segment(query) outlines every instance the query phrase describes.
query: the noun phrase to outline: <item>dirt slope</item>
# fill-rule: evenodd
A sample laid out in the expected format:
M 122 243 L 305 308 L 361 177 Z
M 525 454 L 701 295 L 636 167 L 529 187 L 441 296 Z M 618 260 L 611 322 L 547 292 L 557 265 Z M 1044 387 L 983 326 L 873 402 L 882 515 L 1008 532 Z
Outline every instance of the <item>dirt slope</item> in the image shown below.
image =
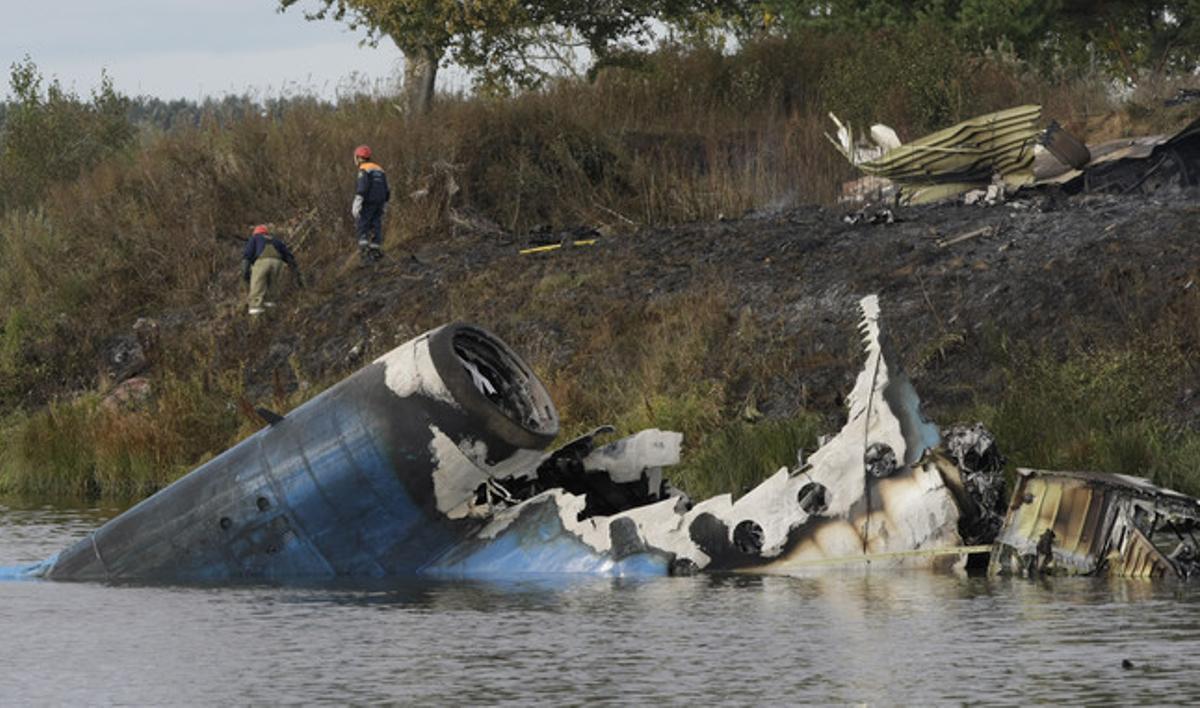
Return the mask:
M 1142 196 L 1031 197 L 991 207 L 951 205 L 896 210 L 896 224 L 845 224 L 843 211 L 809 207 L 665 229 L 640 229 L 602 237 L 597 244 L 519 256 L 524 240 L 459 232 L 443 241 L 395 246 L 384 262 L 365 267 L 349 251 L 344 265 L 308 276 L 316 284 L 294 296 L 274 321 L 250 327 L 238 301 L 230 298 L 209 323 L 220 346 L 219 365 L 244 360 L 248 392 L 265 399 L 272 387 L 288 388 L 341 375 L 421 331 L 451 319 L 468 319 L 492 328 L 530 358 L 543 374 L 569 360 L 584 327 L 635 304 L 721 288 L 731 324 L 749 315 L 770 333 L 770 345 L 791 350 L 788 376 L 772 376 L 759 386 L 758 405 L 768 415 L 787 415 L 803 405 L 835 413 L 858 365 L 855 304 L 862 295 L 878 291 L 893 341 L 933 412 L 996 392 L 1003 383 L 990 366 L 989 347 L 1020 345 L 1062 353 L 1071 344 L 1086 346 L 1115 338 L 1162 337 L 1200 350 L 1200 255 L 1197 248 L 1200 194 L 1193 190 Z M 164 317 L 167 329 L 196 327 L 195 316 Z M 1181 403 L 1194 424 L 1200 403 L 1184 390 Z M 938 243 L 973 232 L 977 235 L 949 246 Z

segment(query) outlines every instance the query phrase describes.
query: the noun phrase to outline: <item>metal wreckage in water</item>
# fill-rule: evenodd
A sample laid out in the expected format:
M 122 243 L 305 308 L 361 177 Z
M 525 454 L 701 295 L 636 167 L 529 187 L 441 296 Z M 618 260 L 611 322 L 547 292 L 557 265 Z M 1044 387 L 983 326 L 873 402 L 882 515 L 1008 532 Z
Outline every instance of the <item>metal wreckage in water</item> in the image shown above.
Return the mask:
M 652 429 L 597 447 L 602 428 L 547 454 L 543 451 L 558 435 L 559 421 L 551 398 L 527 365 L 498 338 L 470 324 L 445 325 L 402 345 L 28 572 L 52 580 L 208 582 L 398 576 L 489 577 L 565 573 L 649 576 L 714 571 L 801 575 L 841 568 L 980 566 L 997 538 L 992 570 L 1040 573 L 1062 568 L 1077 572 L 1187 573 L 1195 550 L 1163 554 L 1148 540 L 1167 529 L 1185 540 L 1200 516 L 1196 501 L 1129 478 L 1024 473 L 1008 510 L 1003 499 L 1003 462 L 983 429 L 960 428 L 946 434 L 922 417 L 916 391 L 885 348 L 875 296 L 860 301 L 866 362 L 848 399 L 848 422 L 797 468 L 783 468 L 737 500 L 726 494 L 695 504 L 664 480 L 663 468 L 679 462 L 682 434 Z

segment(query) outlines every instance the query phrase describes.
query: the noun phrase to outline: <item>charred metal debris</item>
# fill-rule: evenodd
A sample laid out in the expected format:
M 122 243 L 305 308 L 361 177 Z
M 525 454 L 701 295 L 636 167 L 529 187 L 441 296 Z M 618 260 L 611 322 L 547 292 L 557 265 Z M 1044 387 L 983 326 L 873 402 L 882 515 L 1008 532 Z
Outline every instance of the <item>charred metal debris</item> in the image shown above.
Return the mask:
M 1020 469 L 1007 515 L 996 540 L 990 563 L 990 573 L 1035 576 L 1046 574 L 1095 575 L 1103 574 L 1144 578 L 1174 577 L 1189 578 L 1200 569 L 1196 531 L 1200 520 L 1200 500 L 1156 486 L 1141 478 L 1110 474 Z
M 1120 139 L 1087 146 L 1054 121 L 1040 129 L 1041 106 L 1027 105 L 982 115 L 902 145 L 894 130 L 883 125 L 873 125 L 864 137 L 830 114 L 837 128 L 835 136 L 827 136 L 834 146 L 866 176 L 843 185 L 843 202 L 892 202 L 905 205 L 960 199 L 966 203 L 995 204 L 1019 192 L 1057 190 L 1068 195 L 1084 193 L 1118 194 L 1139 193 L 1148 194 L 1167 187 L 1193 187 L 1200 183 L 1200 119 L 1196 119 L 1176 133 Z
M 877 297 L 860 300 L 864 364 L 847 398 L 847 423 L 800 464 L 784 467 L 738 499 L 726 494 L 695 503 L 667 481 L 664 469 L 679 462 L 684 436 L 651 428 L 601 445 L 600 437 L 615 432 L 605 425 L 545 453 L 559 432 L 559 417 L 543 384 L 509 347 L 482 328 L 461 324 L 445 325 L 402 345 L 103 526 L 63 552 L 27 570 L 30 576 L 59 580 L 211 582 L 418 575 L 465 577 L 558 573 L 658 575 L 716 571 L 800 575 L 861 568 L 984 568 L 994 540 L 993 572 L 1122 572 L 1135 575 L 1190 574 L 1195 566 L 1197 501 L 1127 478 L 1075 473 L 1022 473 L 1013 501 L 1005 506 L 1004 462 L 991 435 L 979 425 L 940 429 L 922 416 L 919 397 L 886 345 Z M 1148 540 L 1170 533 L 1181 545 L 1162 552 Z

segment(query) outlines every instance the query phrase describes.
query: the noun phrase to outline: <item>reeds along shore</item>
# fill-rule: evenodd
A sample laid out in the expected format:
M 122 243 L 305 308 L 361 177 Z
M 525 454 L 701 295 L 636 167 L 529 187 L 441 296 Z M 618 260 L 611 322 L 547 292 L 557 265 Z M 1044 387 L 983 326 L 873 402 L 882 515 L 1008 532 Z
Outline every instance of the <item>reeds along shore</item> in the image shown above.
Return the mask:
M 132 104 L 106 88 L 89 100 L 28 90 L 23 108 L 7 108 L 0 222 L 0 491 L 11 494 L 135 498 L 151 492 L 254 430 L 236 410 L 263 344 L 240 330 L 241 296 L 230 255 L 251 224 L 267 221 L 295 242 L 312 285 L 300 297 L 308 315 L 321 312 L 320 303 L 358 285 L 344 275 L 345 241 L 322 236 L 349 232 L 350 148 L 368 142 L 388 171 L 395 195 L 385 240 L 393 249 L 450 238 L 445 219 L 448 198 L 455 210 L 509 233 L 581 225 L 618 229 L 714 219 L 768 206 L 832 201 L 851 168 L 824 140 L 829 109 L 860 126 L 883 120 L 908 138 L 974 114 L 1022 103 L 1043 103 L 1047 114 L 1083 137 L 1113 137 L 1136 125 L 1152 131 L 1157 115 L 1134 101 L 1118 104 L 1098 77 L 1046 78 L 1003 58 L 970 56 L 918 36 L 890 36 L 873 43 L 817 35 L 752 43 L 733 56 L 708 49 L 663 49 L 631 68 L 605 70 L 592 82 L 565 79 L 538 91 L 503 98 L 443 96 L 429 116 L 404 115 L 391 98 L 345 97 L 336 106 L 305 96 L 229 111 L 190 112 L 196 118 L 168 128 L 113 119 Z M 680 429 L 690 442 L 676 480 L 696 496 L 749 487 L 829 428 L 829 411 L 799 411 L 785 419 L 747 423 L 754 385 L 788 370 L 787 343 L 739 318 L 726 286 L 714 281 L 709 289 L 654 303 L 615 303 L 603 312 L 556 310 L 552 320 L 576 343 L 567 362 L 559 352 L 527 352 L 562 408 L 569 433 L 596 422 Z M 1020 443 L 1014 462 L 1128 471 L 1150 459 L 1155 470 L 1174 454 L 1200 458 L 1200 445 L 1157 418 L 1152 400 L 1137 418 L 1151 443 L 1140 443 L 1108 414 L 1103 394 L 1077 400 L 1068 417 L 1096 424 Z M 155 394 L 139 408 L 104 407 L 96 363 L 106 342 L 138 316 L 194 317 L 190 334 L 164 342 L 154 356 Z M 1062 365 L 1010 356 L 996 362 L 1014 377 L 1013 397 L 961 412 L 997 426 L 1001 439 L 1023 440 L 1042 424 L 1016 392 L 1034 396 L 1078 366 L 1100 365 L 1083 355 Z M 355 368 L 354 362 L 338 360 L 314 375 L 293 362 L 289 383 L 276 385 L 275 405 L 286 410 Z M 515 297 L 504 274 L 480 272 L 453 297 L 495 300 L 496 318 L 511 317 Z M 430 309 L 395 310 L 396 326 L 420 328 L 457 314 L 454 299 Z M 36 157 L 85 134 L 89 147 L 47 161 Z M 1139 366 L 1105 369 L 1117 385 L 1136 384 Z M 1152 356 L 1128 349 L 1103 356 Z M 1190 479 L 1175 483 L 1185 491 L 1200 490 Z M 374 356 L 390 342 L 366 343 Z

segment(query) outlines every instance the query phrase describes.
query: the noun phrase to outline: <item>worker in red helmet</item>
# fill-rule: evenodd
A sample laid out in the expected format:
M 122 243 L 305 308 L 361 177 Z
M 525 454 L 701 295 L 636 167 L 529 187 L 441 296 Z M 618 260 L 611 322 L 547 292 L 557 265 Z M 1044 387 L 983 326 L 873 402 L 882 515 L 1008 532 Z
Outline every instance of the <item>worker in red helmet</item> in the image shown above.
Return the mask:
M 352 208 L 352 213 L 356 220 L 356 231 L 360 252 L 366 260 L 376 260 L 382 257 L 382 221 L 386 205 L 390 198 L 390 191 L 386 175 L 383 169 L 372 160 L 372 151 L 367 145 L 360 145 L 353 151 L 358 170 L 355 196 Z
M 303 284 L 294 255 L 283 241 L 272 236 L 265 225 L 254 226 L 251 237 L 244 248 L 242 264 L 243 279 L 249 284 L 249 315 L 256 316 L 263 314 L 266 308 L 275 307 L 281 282 L 284 264 L 291 268 L 295 274 L 298 284 Z

